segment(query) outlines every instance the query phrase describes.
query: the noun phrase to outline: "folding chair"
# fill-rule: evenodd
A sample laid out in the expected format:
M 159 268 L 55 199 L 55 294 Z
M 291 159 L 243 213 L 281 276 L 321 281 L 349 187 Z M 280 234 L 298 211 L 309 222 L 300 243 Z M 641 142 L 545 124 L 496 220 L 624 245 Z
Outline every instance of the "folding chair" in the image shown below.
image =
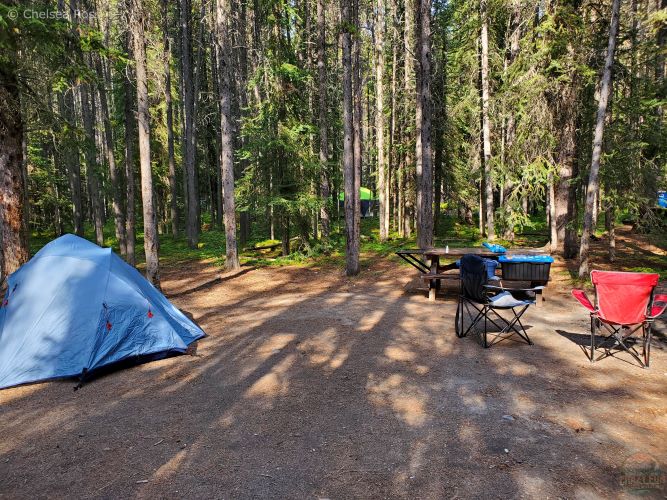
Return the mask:
M 667 307 L 667 295 L 653 295 L 659 280 L 659 274 L 624 272 L 612 272 L 595 270 L 590 273 L 595 290 L 595 303 L 591 302 L 583 290 L 577 289 L 572 290 L 572 295 L 586 308 L 590 311 L 591 324 L 590 361 L 594 362 L 613 354 L 611 349 L 618 346 L 630 354 L 645 368 L 649 368 L 651 333 L 651 327 L 654 320 L 664 312 Z M 641 330 L 642 336 L 642 361 L 633 345 L 628 345 L 631 336 Z M 604 348 L 604 353 L 595 360 L 595 349 Z M 596 337 L 599 333 L 604 338 L 596 345 Z M 609 333 L 605 337 L 604 332 Z
M 464 255 L 460 262 L 460 291 L 455 320 L 455 331 L 459 338 L 465 337 L 473 329 L 478 335 L 484 348 L 502 340 L 509 339 L 516 334 L 529 345 L 533 344 L 528 336 L 522 323 L 521 318 L 531 304 L 535 304 L 535 292 L 541 290 L 542 286 L 525 289 L 507 289 L 503 287 L 501 280 L 489 278 L 484 260 L 475 254 Z M 498 329 L 492 343 L 488 343 L 488 336 L 489 322 Z M 499 310 L 504 310 L 513 312 L 513 317 L 509 320 L 500 315 Z M 473 318 L 471 324 L 465 329 L 465 315 Z M 483 331 L 479 332 L 476 326 L 483 322 Z

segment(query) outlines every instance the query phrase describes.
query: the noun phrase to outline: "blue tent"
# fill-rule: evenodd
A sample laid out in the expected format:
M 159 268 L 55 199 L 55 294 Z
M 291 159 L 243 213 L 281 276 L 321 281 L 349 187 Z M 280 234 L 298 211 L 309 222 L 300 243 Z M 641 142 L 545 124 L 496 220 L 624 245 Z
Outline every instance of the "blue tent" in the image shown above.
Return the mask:
M 127 264 L 108 248 L 101 248 L 86 240 L 73 235 L 65 235 L 47 244 L 29 261 L 8 278 L 8 288 L 0 310 L 0 388 L 55 378 L 78 376 L 121 361 L 185 352 L 188 345 L 206 334 L 177 309 L 135 269 Z

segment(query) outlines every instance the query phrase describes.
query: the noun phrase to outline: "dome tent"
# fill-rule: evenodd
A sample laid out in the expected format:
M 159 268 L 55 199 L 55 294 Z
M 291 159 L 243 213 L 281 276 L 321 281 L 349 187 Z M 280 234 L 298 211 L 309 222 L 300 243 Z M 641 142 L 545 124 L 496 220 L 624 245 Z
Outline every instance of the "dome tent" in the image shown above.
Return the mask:
M 7 292 L 0 308 L 0 388 L 50 379 L 83 375 L 122 361 L 151 357 L 163 357 L 171 353 L 184 353 L 189 344 L 205 336 L 204 332 L 177 309 L 135 269 L 127 264 L 108 248 L 102 248 L 84 239 L 68 234 L 51 242 L 8 278 Z
M 378 207 L 378 199 L 372 195 L 372 191 L 368 188 L 361 186 L 359 189 L 360 211 L 361 217 L 372 217 L 374 212 Z M 345 197 L 344 192 L 340 192 L 338 197 L 339 201 L 338 200 L 339 207 L 342 211 L 344 208 L 344 201 Z

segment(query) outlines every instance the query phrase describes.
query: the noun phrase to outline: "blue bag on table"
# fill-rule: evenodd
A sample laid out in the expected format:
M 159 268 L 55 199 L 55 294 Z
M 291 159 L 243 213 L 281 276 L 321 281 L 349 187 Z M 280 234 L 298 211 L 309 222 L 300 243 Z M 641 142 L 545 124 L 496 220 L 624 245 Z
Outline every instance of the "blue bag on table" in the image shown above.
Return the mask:
M 506 248 L 501 245 L 496 244 L 492 244 L 488 242 L 483 242 L 482 246 L 488 249 L 492 252 L 497 253 L 504 253 L 506 252 Z

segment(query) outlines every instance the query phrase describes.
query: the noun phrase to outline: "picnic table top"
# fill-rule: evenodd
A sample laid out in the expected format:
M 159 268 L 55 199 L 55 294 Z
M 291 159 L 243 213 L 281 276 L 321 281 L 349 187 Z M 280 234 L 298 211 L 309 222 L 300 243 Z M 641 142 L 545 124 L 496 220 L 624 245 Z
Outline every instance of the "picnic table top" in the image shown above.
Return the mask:
M 453 247 L 449 248 L 443 247 L 428 247 L 430 248 L 420 249 L 402 250 L 396 253 L 402 253 L 406 254 L 432 256 L 450 256 L 457 257 L 469 254 L 474 254 L 483 257 L 496 257 L 504 254 L 494 252 L 484 247 L 465 248 L 457 247 Z M 507 250 L 504 255 L 529 254 L 548 254 L 549 252 L 541 248 L 517 248 Z
M 494 252 L 484 247 L 466 248 L 450 248 L 433 247 L 424 249 L 423 253 L 427 256 L 463 256 L 467 254 L 474 254 L 483 257 L 491 257 L 501 255 L 500 253 Z

